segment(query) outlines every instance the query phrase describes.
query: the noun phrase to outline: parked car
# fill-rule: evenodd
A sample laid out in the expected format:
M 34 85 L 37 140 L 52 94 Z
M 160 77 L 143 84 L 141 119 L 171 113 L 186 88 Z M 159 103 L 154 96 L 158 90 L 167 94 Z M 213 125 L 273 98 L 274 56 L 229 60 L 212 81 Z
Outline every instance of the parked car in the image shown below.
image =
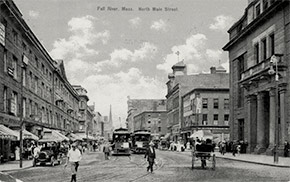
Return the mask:
M 62 154 L 59 150 L 57 146 L 51 146 L 49 147 L 45 147 L 41 148 L 40 152 L 38 156 L 38 158 L 36 158 L 35 162 L 36 166 L 37 164 L 44 165 L 48 163 L 52 166 L 55 166 L 55 164 L 59 164 L 60 165 L 62 161 Z
M 10 175 L 6 173 L 0 172 L 0 181 L 3 182 L 1 181 L 6 182 L 23 182 L 21 180 L 17 179 Z

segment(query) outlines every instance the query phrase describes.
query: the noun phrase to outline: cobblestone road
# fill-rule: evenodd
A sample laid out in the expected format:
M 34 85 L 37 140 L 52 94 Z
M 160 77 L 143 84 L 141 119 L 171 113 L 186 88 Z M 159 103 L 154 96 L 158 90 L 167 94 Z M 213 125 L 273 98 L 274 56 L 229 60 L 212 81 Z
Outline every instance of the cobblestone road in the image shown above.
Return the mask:
M 221 159 L 217 159 L 217 165 L 216 170 L 207 169 L 205 170 L 198 166 L 193 170 L 191 170 L 191 159 L 188 153 L 180 153 L 168 151 L 157 151 L 157 157 L 158 165 L 154 166 L 155 170 L 153 173 L 148 173 L 146 170 L 147 163 L 143 157 L 143 155 L 119 156 L 111 156 L 110 160 L 104 160 L 103 154 L 99 152 L 85 154 L 81 163 L 77 177 L 79 182 L 92 182 L 97 181 L 112 182 L 139 181 L 143 182 L 150 181 L 162 181 L 166 182 L 185 181 L 290 181 L 290 170 L 286 168 L 279 168 L 252 164 Z M 70 170 L 62 165 L 53 167 L 43 166 L 10 173 L 11 175 L 24 181 L 25 182 L 59 182 L 70 181 Z

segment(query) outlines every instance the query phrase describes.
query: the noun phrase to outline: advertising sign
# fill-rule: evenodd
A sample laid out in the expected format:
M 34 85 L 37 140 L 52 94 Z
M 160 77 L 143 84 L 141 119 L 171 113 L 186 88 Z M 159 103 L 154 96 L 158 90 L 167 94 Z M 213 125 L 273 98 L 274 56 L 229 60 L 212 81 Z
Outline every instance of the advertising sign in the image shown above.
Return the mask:
M 1 22 L 0 25 L 0 45 L 1 43 L 4 47 L 5 45 L 5 27 Z

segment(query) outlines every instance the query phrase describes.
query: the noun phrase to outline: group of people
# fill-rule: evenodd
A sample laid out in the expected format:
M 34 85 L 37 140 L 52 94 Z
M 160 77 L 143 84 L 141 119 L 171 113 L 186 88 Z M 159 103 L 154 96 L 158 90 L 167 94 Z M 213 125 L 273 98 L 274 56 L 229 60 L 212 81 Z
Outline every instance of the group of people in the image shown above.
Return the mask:
M 248 144 L 247 141 L 246 141 L 240 140 L 242 141 L 220 141 L 218 144 L 219 152 L 223 155 L 227 152 L 231 152 L 233 156 L 236 156 L 236 154 L 245 153 L 246 153 L 247 148 Z

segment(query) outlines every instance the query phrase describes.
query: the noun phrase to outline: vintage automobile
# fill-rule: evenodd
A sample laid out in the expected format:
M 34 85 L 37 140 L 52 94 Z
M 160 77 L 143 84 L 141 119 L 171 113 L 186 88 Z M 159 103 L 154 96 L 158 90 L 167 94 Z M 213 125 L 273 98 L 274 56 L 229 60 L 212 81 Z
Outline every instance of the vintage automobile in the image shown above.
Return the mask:
M 42 148 L 41 148 L 40 152 L 38 156 L 35 160 L 35 167 L 37 164 L 44 165 L 48 163 L 52 166 L 55 166 L 55 164 L 59 164 L 60 165 L 62 161 L 62 157 L 63 155 L 59 150 L 57 146 L 46 146 Z

